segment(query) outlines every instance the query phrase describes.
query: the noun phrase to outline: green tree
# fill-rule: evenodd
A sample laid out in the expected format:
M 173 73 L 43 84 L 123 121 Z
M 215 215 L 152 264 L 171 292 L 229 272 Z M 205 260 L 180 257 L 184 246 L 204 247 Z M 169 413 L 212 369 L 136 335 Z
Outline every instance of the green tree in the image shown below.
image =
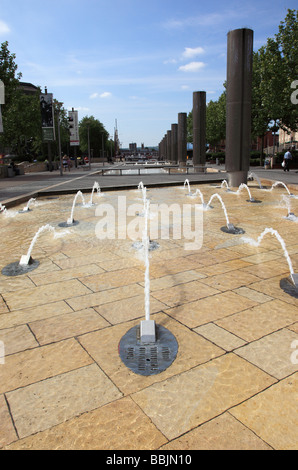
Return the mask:
M 89 133 L 90 150 L 93 149 L 94 156 L 101 156 L 101 150 L 108 150 L 108 142 L 109 134 L 105 129 L 103 124 L 92 116 L 86 116 L 80 121 L 79 126 L 80 146 L 82 153 L 88 154 L 88 135 Z
M 283 99 L 281 103 L 282 108 L 281 123 L 281 127 L 293 130 L 298 130 L 298 113 L 297 106 L 291 102 L 291 93 L 292 95 L 291 83 L 298 78 L 298 10 L 293 10 L 289 9 L 284 21 L 281 22 L 279 26 L 279 31 L 275 36 L 278 47 L 280 51 L 282 60 L 283 92 Z
M 39 94 L 33 95 L 26 95 L 18 88 L 11 97 L 9 106 L 5 109 L 3 142 L 11 147 L 13 152 L 17 153 L 20 159 L 30 159 L 34 157 L 36 153 L 40 153 L 41 137 L 41 128 L 40 113 Z M 34 153 L 32 155 L 32 149 L 34 149 Z
M 56 139 L 54 143 L 54 150 L 57 156 L 59 156 L 58 139 L 58 124 L 60 124 L 60 133 L 61 153 L 65 154 L 69 154 L 69 140 L 70 142 L 69 135 L 68 114 L 66 109 L 64 108 L 63 103 L 58 101 L 57 99 L 53 99 L 53 108 L 55 127 L 55 135 Z
M 294 10 L 288 10 L 288 13 L 284 21 L 280 23 L 278 35 L 277 33 L 274 38 L 268 38 L 266 45 L 262 46 L 254 56 L 253 86 L 252 101 L 252 135 L 261 137 L 271 127 L 295 130 L 298 129 L 297 108 L 291 101 L 291 95 L 292 93 L 291 84 L 298 76 L 298 12 Z
M 219 145 L 221 141 L 225 139 L 226 133 L 226 90 L 220 96 L 218 100 L 209 102 L 206 108 L 206 138 L 208 143 L 216 149 L 217 145 Z
M 226 130 L 226 91 L 224 91 L 216 102 L 211 100 L 206 107 L 206 139 L 207 143 L 214 147 L 220 144 L 221 140 L 225 140 Z M 191 111 L 187 117 L 187 142 L 193 142 L 193 112 Z
M 9 52 L 8 47 L 8 41 L 1 43 L 0 56 L 0 77 L 4 84 L 5 88 L 5 109 L 8 109 L 14 94 L 17 89 L 19 85 L 19 81 L 22 76 L 21 72 L 16 75 L 16 72 L 18 67 L 15 62 L 16 55 Z
M 41 144 L 41 128 L 39 98 L 39 92 L 34 95 L 25 95 L 20 88 L 20 81 L 22 74 L 17 72 L 18 67 L 15 61 L 16 56 L 9 51 L 8 46 L 8 42 L 1 43 L 0 56 L 0 77 L 5 86 L 5 104 L 2 108 L 4 133 L 0 138 L 3 145 L 10 147 L 12 152 L 17 153 L 21 159 L 29 159 L 40 152 Z
M 191 111 L 187 116 L 187 142 L 192 143 L 193 143 L 193 111 Z

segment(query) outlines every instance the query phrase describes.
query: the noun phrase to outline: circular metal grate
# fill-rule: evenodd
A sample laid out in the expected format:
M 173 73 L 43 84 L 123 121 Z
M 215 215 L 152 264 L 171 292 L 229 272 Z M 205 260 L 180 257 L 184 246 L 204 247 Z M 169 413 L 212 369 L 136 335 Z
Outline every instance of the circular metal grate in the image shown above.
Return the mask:
M 248 200 L 246 200 L 246 202 L 253 203 L 262 203 L 262 201 L 261 200 L 257 200 L 253 198 L 252 198 Z
M 19 262 L 14 262 L 8 265 L 2 269 L 1 273 L 6 276 L 11 276 L 11 277 L 20 275 L 25 274 L 36 269 L 39 265 L 41 263 L 37 260 L 33 260 L 33 258 L 30 263 L 27 265 L 20 265 Z
M 119 345 L 119 354 L 121 359 L 128 368 L 137 374 L 146 376 L 158 374 L 165 370 L 172 364 L 176 357 L 178 350 L 178 344 L 176 339 L 170 331 L 160 325 L 156 325 L 156 343 L 142 343 L 140 340 L 140 326 L 138 325 L 129 330 L 121 339 Z
M 246 232 L 241 228 L 236 227 L 232 226 L 232 227 L 223 226 L 222 228 L 221 226 L 221 231 L 222 231 L 226 233 L 237 235 L 239 234 L 243 234 Z
M 69 224 L 66 222 L 62 222 L 58 224 L 59 227 L 63 227 L 64 228 L 75 226 L 79 224 L 79 221 L 72 220 L 74 221 L 70 224 Z

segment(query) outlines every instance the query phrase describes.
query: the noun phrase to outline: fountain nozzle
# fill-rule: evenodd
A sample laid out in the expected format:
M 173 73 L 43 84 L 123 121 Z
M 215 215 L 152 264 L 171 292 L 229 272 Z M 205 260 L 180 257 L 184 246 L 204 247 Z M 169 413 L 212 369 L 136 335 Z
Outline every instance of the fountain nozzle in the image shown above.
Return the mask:
M 33 263 L 33 260 L 31 256 L 29 255 L 22 255 L 22 256 L 19 263 L 20 266 L 25 266 L 29 265 Z
M 155 321 L 153 320 L 145 320 L 140 322 L 140 341 L 143 343 L 155 343 L 156 341 L 156 328 Z
M 291 272 L 290 279 L 291 281 L 294 285 L 297 290 L 298 288 L 298 274 L 292 273 Z

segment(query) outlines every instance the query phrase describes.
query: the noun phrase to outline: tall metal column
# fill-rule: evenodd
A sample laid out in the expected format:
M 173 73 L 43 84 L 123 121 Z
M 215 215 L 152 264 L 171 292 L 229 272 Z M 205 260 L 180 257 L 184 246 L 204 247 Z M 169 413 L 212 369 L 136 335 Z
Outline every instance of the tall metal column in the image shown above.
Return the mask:
M 206 91 L 193 92 L 193 166 L 199 166 L 202 171 L 206 161 Z
M 162 156 L 161 160 L 165 160 L 166 156 L 166 141 L 165 137 L 163 137 L 162 142 Z
M 252 79 L 253 39 L 253 30 L 243 28 L 228 32 L 227 57 L 227 94 L 226 117 L 226 162 L 225 166 L 228 176 L 230 186 L 238 186 L 242 183 L 246 183 L 249 166 L 251 143 L 251 101 Z
M 167 160 L 170 161 L 171 161 L 171 132 L 169 129 L 167 132 Z
M 171 127 L 171 160 L 175 163 L 179 162 L 178 161 L 178 124 L 172 124 Z
M 165 148 L 164 156 L 164 160 L 167 160 L 168 156 L 168 152 L 167 139 L 167 134 L 165 134 L 164 139 L 164 150 Z
M 187 152 L 187 113 L 179 113 L 178 116 L 178 158 L 179 166 L 186 166 Z

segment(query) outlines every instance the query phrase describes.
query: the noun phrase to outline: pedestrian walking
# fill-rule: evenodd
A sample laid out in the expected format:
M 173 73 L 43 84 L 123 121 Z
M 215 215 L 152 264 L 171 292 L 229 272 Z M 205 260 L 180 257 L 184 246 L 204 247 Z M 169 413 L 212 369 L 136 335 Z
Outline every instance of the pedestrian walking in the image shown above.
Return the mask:
M 68 171 L 70 172 L 72 165 L 71 159 L 68 157 L 67 158 L 67 163 Z
M 284 171 L 288 171 L 289 173 L 290 165 L 290 161 L 292 160 L 292 156 L 289 149 L 288 149 L 284 155 L 283 167 Z
M 68 166 L 67 160 L 67 156 L 65 155 L 63 158 L 62 163 L 64 171 L 66 171 L 66 169 Z

